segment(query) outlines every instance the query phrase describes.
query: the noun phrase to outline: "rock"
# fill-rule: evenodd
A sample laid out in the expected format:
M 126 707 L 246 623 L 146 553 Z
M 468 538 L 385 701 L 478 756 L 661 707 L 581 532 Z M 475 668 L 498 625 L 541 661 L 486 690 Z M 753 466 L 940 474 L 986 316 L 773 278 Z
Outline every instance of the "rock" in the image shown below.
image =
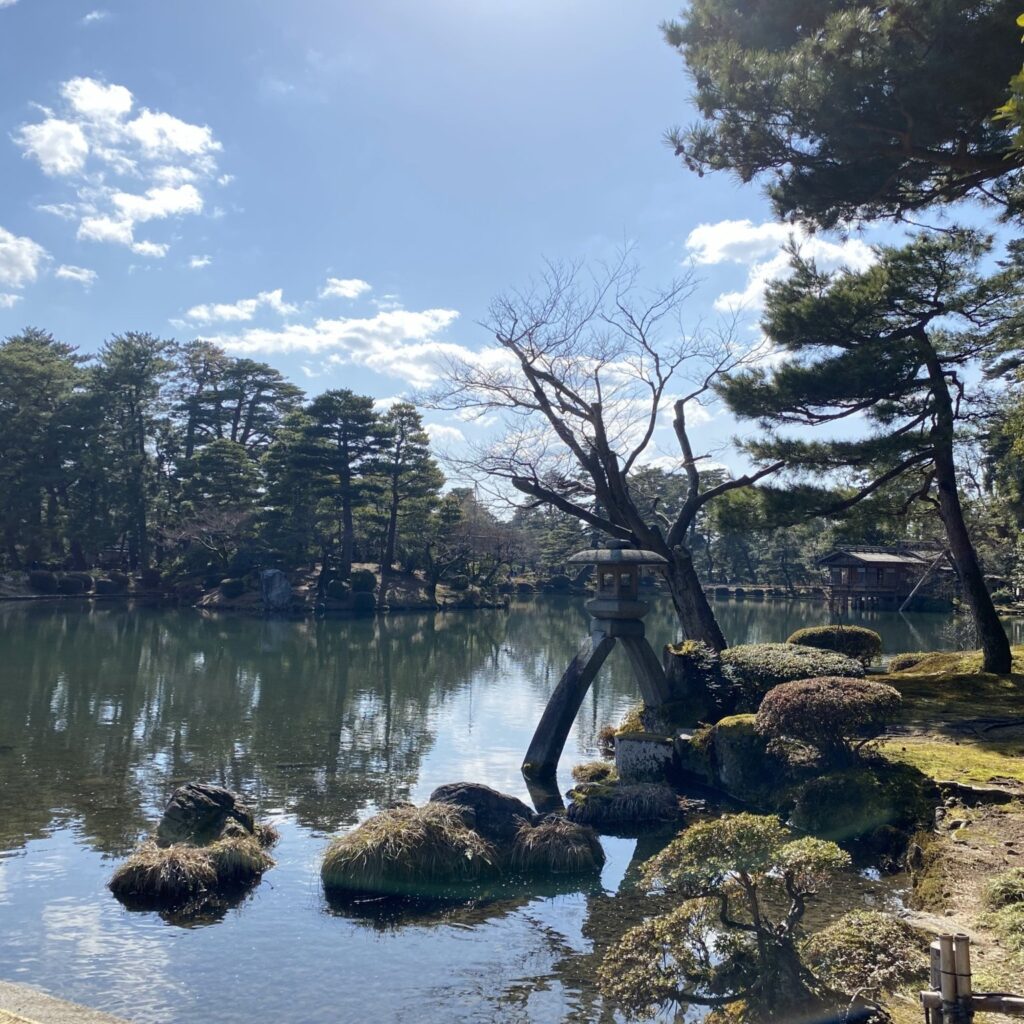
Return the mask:
M 649 782 L 664 783 L 670 778 L 673 769 L 674 755 L 673 740 L 670 738 L 644 733 L 617 735 L 615 745 L 615 763 L 619 778 L 625 783 Z
M 953 780 L 938 780 L 937 784 L 941 793 L 946 799 L 946 807 L 951 806 L 949 801 L 953 800 L 967 807 L 975 807 L 985 804 L 995 804 L 1000 805 L 1009 803 L 1022 794 L 1013 792 L 1003 788 L 968 784 Z
M 497 844 L 508 843 L 514 840 L 523 822 L 533 825 L 537 823 L 539 817 L 526 804 L 514 797 L 504 794 L 484 785 L 464 782 L 444 785 L 436 789 L 430 796 L 430 802 L 453 805 L 469 811 L 467 825 L 487 840 Z
M 239 822 L 249 833 L 254 833 L 255 823 L 252 811 L 244 805 L 238 795 L 227 789 L 216 785 L 200 783 L 189 783 L 173 791 L 157 829 L 157 842 L 162 847 L 184 842 L 203 845 L 217 839 L 229 821 Z
M 290 607 L 292 598 L 292 588 L 284 572 L 277 569 L 267 569 L 260 572 L 260 594 L 265 609 L 269 611 L 285 611 Z

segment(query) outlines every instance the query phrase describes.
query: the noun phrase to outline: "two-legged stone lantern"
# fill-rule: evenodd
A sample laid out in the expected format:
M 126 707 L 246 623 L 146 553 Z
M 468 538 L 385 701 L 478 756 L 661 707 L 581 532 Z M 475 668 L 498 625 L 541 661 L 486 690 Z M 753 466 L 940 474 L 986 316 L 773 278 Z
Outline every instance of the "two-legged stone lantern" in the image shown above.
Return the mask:
M 659 707 L 670 697 L 662 666 L 646 639 L 642 618 L 650 607 L 639 598 L 639 577 L 642 565 L 666 565 L 666 559 L 654 552 L 633 548 L 621 541 L 611 541 L 606 548 L 582 551 L 570 556 L 568 563 L 594 563 L 597 574 L 597 595 L 584 606 L 591 614 L 590 633 L 554 690 L 535 732 L 522 767 L 528 778 L 553 778 L 566 739 L 587 691 L 600 668 L 617 641 L 623 643 L 645 704 Z

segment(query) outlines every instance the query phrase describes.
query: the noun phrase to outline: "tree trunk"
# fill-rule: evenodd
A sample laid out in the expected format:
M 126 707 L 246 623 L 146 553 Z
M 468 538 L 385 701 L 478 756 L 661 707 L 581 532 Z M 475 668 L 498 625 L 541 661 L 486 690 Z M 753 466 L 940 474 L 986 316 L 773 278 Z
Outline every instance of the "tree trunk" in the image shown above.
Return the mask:
M 390 572 L 395 559 L 397 535 L 397 527 L 399 504 L 399 497 L 397 480 L 393 478 L 387 531 L 385 545 L 381 563 L 381 571 L 382 577 L 385 573 Z
M 953 447 L 955 432 L 955 415 L 941 361 L 923 330 L 918 339 L 929 376 L 930 389 L 935 403 L 935 422 L 932 432 L 934 447 L 934 468 L 940 515 L 945 528 L 952 556 L 975 626 L 983 653 L 983 671 L 1004 674 L 1011 672 L 1012 656 L 1009 641 L 990 596 L 978 558 L 965 523 L 958 492 Z
M 716 651 L 723 651 L 728 645 L 707 598 L 700 580 L 694 568 L 691 555 L 683 549 L 675 549 L 669 553 L 669 564 L 665 569 L 665 574 L 684 635 L 688 639 L 702 641 Z

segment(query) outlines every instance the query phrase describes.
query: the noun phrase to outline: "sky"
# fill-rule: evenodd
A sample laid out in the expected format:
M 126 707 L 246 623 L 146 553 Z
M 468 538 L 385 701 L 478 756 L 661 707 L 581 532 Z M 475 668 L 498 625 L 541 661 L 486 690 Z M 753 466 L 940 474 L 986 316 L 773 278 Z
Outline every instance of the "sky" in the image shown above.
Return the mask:
M 436 378 L 438 353 L 488 346 L 483 320 L 492 296 L 527 281 L 545 259 L 605 260 L 625 241 L 635 245 L 646 284 L 661 285 L 693 264 L 701 280 L 687 319 L 711 323 L 737 309 L 753 341 L 764 281 L 786 270 L 780 251 L 791 229 L 775 223 L 760 190 L 721 174 L 700 178 L 685 170 L 662 140 L 667 128 L 695 119 L 681 58 L 663 42 L 658 23 L 678 13 L 671 2 L 596 0 L 331 0 L 80 3 L 75 0 L 0 0 L 0 338 L 35 325 L 90 354 L 114 333 L 136 330 L 185 341 L 199 336 L 275 366 L 311 393 L 344 386 L 382 400 L 411 394 Z M 864 240 L 815 238 L 807 243 L 826 264 L 866 265 L 871 257 Z M 705 445 L 723 444 L 736 425 L 712 408 L 698 427 Z M 436 411 L 429 417 L 434 438 L 457 443 L 466 429 L 457 419 Z

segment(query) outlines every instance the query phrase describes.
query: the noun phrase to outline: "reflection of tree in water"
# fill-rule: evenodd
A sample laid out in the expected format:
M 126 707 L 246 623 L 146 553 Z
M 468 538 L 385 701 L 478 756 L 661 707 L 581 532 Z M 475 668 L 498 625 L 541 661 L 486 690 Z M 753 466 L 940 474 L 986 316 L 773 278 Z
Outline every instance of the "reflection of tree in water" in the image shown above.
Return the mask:
M 210 619 L 191 612 L 25 606 L 1 608 L 0 665 L 5 681 L 0 694 L 0 846 L 16 846 L 53 825 L 80 818 L 83 833 L 98 850 L 123 855 L 177 784 L 192 778 L 210 779 L 244 791 L 265 807 L 287 807 L 306 825 L 329 831 L 356 821 L 362 808 L 407 798 L 434 738 L 433 724 L 439 708 L 481 668 L 496 663 L 504 642 L 505 615 L 417 616 L 347 621 L 292 622 L 225 617 Z

